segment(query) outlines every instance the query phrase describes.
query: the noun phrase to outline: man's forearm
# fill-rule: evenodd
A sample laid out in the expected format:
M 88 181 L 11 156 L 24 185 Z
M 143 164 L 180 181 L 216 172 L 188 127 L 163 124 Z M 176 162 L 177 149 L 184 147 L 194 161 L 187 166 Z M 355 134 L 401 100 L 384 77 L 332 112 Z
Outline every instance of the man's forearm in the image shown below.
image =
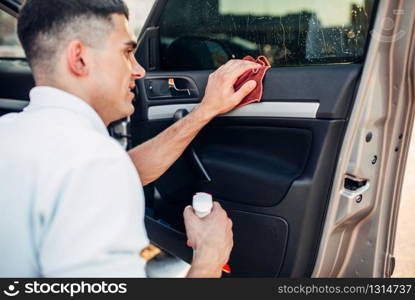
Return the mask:
M 199 105 L 190 113 L 184 118 L 180 120 L 152 139 L 130 150 L 129 154 L 140 176 L 143 186 L 144 186 L 156 180 L 176 161 L 199 132 L 213 117 L 212 115 L 207 112 Z
M 222 274 L 222 270 L 220 269 L 211 270 L 205 267 L 201 266 L 194 266 L 192 265 L 186 276 L 188 278 L 220 278 Z
M 203 249 L 200 251 L 194 251 L 194 253 L 191 267 L 188 272 L 186 278 L 220 278 L 222 274 L 222 269 L 223 263 L 217 263 L 217 255 L 213 252 L 208 249 L 205 252 Z

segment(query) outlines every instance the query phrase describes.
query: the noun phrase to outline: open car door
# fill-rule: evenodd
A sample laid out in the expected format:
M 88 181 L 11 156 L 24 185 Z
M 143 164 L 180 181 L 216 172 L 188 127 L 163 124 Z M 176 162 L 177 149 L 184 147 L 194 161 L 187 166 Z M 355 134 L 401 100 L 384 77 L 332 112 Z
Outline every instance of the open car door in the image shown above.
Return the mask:
M 20 112 L 29 102 L 29 91 L 34 85 L 34 80 L 29 66 L 25 58 L 24 52 L 18 40 L 17 31 L 17 20 L 19 5 L 18 1 L 6 0 L 1 0 L 0 3 L 0 116 L 12 112 Z
M 224 207 L 234 224 L 234 246 L 229 263 L 234 277 L 319 277 L 356 276 L 379 277 L 390 276 L 393 269 L 393 245 L 400 191 L 413 117 L 413 36 L 415 4 L 411 1 L 339 0 L 306 0 L 293 3 L 281 0 L 245 2 L 226 0 L 158 0 L 155 5 L 140 36 L 137 58 L 147 71 L 147 77 L 138 81 L 139 97 L 131 123 L 132 147 L 153 137 L 170 125 L 186 110 L 190 111 L 202 99 L 209 74 L 229 59 L 265 55 L 273 66 L 265 76 L 262 102 L 243 107 L 215 119 L 201 132 L 182 156 L 161 178 L 146 187 L 146 224 L 149 236 L 153 243 L 188 262 L 192 259 L 192 250 L 187 247 L 182 213 L 195 192 L 208 192 Z

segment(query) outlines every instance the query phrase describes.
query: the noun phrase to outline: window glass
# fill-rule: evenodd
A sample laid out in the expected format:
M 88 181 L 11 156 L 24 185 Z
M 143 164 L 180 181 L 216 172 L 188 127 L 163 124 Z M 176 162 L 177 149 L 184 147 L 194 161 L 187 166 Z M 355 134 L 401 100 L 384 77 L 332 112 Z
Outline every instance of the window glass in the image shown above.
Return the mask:
M 153 5 L 155 0 L 124 0 L 128 7 L 130 12 L 130 17 L 129 22 L 132 29 L 136 35 L 138 37 L 140 33 L 148 15 Z
M 247 55 L 256 56 L 265 55 L 273 66 L 286 66 L 360 62 L 364 57 L 371 16 L 375 0 L 250 0 L 169 0 L 162 14 L 160 24 L 161 68 L 167 70 L 208 69 L 216 68 L 228 60 L 234 58 L 242 58 Z
M 0 10 L 0 58 L 10 57 L 15 58 L 21 58 L 26 57 L 23 50 L 18 39 L 17 32 L 17 19 L 14 17 Z
M 17 19 L 14 17 L 0 10 L 0 57 L 8 57 L 21 58 L 25 57 L 24 51 L 20 45 L 17 34 Z M 150 10 L 154 3 L 154 0 L 125 0 L 125 1 L 129 8 L 130 12 L 130 24 L 135 34 L 138 36 Z M 24 1 L 18 0 L 14 1 L 21 3 Z

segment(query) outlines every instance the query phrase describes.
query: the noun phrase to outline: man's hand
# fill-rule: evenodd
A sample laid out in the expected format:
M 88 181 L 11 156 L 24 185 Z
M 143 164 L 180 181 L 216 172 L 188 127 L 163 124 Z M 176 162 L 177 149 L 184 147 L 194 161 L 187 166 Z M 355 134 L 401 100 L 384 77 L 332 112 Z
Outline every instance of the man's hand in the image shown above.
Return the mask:
M 252 80 L 248 82 L 237 91 L 235 91 L 233 87 L 238 78 L 247 71 L 262 66 L 253 62 L 242 60 L 231 60 L 224 65 L 223 65 L 217 70 L 214 73 L 210 74 L 204 97 L 199 107 L 203 111 L 212 118 L 217 115 L 227 113 L 238 105 L 243 99 L 246 96 L 256 87 L 256 82 Z
M 186 207 L 183 214 L 188 240 L 187 245 L 193 248 L 194 252 L 192 266 L 187 277 L 220 277 L 222 268 L 228 261 L 233 245 L 233 241 L 232 222 L 218 202 L 214 202 L 212 212 L 204 218 L 200 219 L 194 212 L 191 206 Z

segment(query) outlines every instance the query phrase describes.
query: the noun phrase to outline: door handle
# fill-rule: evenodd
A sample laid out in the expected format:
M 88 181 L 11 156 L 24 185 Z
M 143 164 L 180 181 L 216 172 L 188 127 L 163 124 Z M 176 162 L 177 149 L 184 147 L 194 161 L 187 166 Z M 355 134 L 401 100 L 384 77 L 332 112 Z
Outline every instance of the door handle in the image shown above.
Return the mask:
M 144 80 L 145 87 L 148 99 L 151 100 L 167 100 L 179 98 L 198 98 L 199 95 L 197 86 L 194 81 L 190 78 L 182 77 L 178 77 L 162 76 L 160 77 L 149 77 Z
M 201 179 L 205 182 L 211 182 L 211 179 L 202 162 L 195 150 L 192 144 L 190 144 L 187 150 L 189 154 L 191 161 L 192 164 L 194 168 L 199 174 Z M 180 109 L 178 110 L 177 110 L 173 117 L 175 122 L 178 121 L 183 118 L 189 113 L 186 109 Z
M 176 87 L 175 80 L 174 78 L 168 78 L 168 83 L 169 89 L 173 96 L 174 94 L 178 95 L 182 94 L 183 95 L 190 96 L 191 94 L 190 89 L 186 88 L 182 89 L 179 89 Z

